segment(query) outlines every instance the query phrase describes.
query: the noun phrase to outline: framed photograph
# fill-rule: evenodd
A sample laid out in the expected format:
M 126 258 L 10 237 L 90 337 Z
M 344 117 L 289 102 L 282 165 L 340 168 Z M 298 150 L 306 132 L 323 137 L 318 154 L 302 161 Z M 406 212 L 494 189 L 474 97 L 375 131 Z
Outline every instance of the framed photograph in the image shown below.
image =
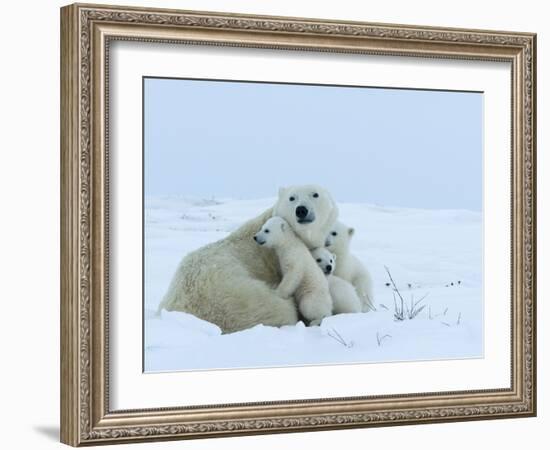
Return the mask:
M 536 35 L 529 33 L 441 28 L 234 14 L 75 4 L 61 8 L 61 441 L 74 446 L 98 444 L 534 416 L 536 412 L 536 147 Z

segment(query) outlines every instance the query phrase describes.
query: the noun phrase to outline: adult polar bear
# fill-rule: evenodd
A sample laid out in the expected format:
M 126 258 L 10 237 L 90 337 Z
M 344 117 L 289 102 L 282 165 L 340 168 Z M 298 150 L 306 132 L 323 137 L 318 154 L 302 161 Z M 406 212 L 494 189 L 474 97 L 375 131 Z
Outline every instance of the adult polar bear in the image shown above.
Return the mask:
M 329 192 L 317 185 L 300 185 L 280 189 L 278 199 L 274 206 L 257 217 L 247 222 L 224 239 L 205 246 L 185 256 L 176 270 L 168 290 L 159 307 L 159 311 L 163 309 L 186 312 L 219 326 L 226 333 L 246 329 L 258 324 L 280 326 L 298 323 L 298 315 L 294 300 L 277 296 L 275 289 L 282 280 L 277 257 L 274 251 L 256 244 L 253 237 L 270 217 L 279 216 L 285 219 L 309 249 L 324 246 L 326 237 L 338 219 L 338 209 Z

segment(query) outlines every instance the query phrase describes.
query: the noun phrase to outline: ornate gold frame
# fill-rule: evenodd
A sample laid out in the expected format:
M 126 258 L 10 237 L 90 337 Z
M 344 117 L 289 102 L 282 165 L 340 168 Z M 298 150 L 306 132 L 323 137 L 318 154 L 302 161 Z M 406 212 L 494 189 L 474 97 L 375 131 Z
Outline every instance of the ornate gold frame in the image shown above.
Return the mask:
M 536 79 L 535 66 L 536 38 L 535 34 L 319 20 L 77 4 L 61 8 L 61 441 L 73 446 L 136 441 L 268 433 L 528 416 L 536 415 L 536 297 L 535 90 Z M 509 389 L 294 401 L 151 410 L 113 411 L 109 409 L 108 374 L 108 235 L 108 153 L 107 66 L 110 42 L 117 39 L 315 51 L 414 56 L 418 57 L 509 61 L 512 67 L 512 324 L 512 383 Z

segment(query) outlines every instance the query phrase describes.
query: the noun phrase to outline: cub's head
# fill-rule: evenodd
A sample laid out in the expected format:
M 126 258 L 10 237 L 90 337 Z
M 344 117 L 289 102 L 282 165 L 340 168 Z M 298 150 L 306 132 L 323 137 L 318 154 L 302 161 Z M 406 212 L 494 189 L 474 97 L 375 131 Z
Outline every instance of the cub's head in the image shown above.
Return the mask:
M 355 232 L 354 228 L 348 226 L 338 221 L 332 228 L 326 237 L 325 242 L 325 247 L 332 252 L 347 252 L 349 248 L 350 242 Z
M 338 210 L 336 204 L 329 192 L 320 186 L 316 185 L 300 185 L 280 188 L 277 202 L 273 209 L 273 215 L 281 217 L 286 220 L 295 232 L 310 249 L 313 248 L 323 246 L 325 237 L 336 221 L 338 216 Z
M 319 248 L 312 250 L 311 253 L 316 262 L 321 269 L 325 275 L 329 275 L 334 272 L 336 265 L 336 256 L 327 249 L 320 246 Z
M 290 231 L 288 223 L 280 217 L 272 217 L 266 221 L 258 233 L 253 236 L 253 239 L 260 245 L 264 245 L 270 248 L 278 245 L 286 239 L 285 235 Z

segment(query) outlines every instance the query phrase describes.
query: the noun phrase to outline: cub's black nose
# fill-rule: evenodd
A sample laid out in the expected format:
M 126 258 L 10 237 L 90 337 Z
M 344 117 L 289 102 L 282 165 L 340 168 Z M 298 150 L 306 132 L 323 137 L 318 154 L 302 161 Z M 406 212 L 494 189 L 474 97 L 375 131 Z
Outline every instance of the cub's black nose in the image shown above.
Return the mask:
M 330 272 L 332 271 L 332 267 L 331 265 L 327 265 L 326 268 L 327 271 Z
M 295 211 L 296 215 L 299 219 L 304 219 L 308 214 L 308 210 L 306 207 L 302 206 L 298 206 Z
M 253 236 L 253 238 L 256 242 L 257 241 L 257 237 L 255 236 Z

